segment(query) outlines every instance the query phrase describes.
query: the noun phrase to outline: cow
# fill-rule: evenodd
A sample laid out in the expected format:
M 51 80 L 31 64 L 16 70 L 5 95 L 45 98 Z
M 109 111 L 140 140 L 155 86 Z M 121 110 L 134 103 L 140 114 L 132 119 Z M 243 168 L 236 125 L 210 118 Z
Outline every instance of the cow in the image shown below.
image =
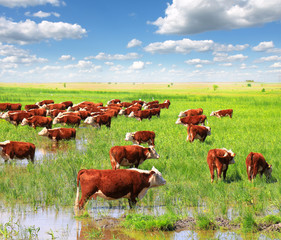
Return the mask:
M 157 116 L 159 118 L 160 117 L 160 113 L 161 109 L 159 108 L 152 108 L 154 109 L 150 109 L 150 112 L 152 116 Z
M 8 119 L 10 114 L 15 113 L 23 112 L 26 113 L 26 111 L 24 110 L 11 110 L 13 111 L 10 110 L 6 112 L 1 112 L 0 114 L 0 118 L 4 119 Z
M 138 104 L 143 105 L 145 102 L 141 100 L 133 100 L 132 103 L 134 104 Z
M 32 105 L 25 105 L 25 110 L 27 111 L 31 109 L 38 109 L 39 107 L 39 106 L 35 104 L 30 104 Z
M 22 104 L 18 103 L 11 103 L 9 109 L 10 110 L 21 110 L 22 106 Z
M 183 111 L 180 112 L 178 116 L 178 117 L 182 118 L 181 117 L 191 116 L 202 115 L 203 113 L 203 109 L 201 108 L 197 108 L 199 109 L 190 109 Z
M 56 123 L 61 123 L 70 125 L 74 125 L 79 126 L 81 121 L 81 118 L 77 116 L 65 115 L 67 116 L 63 116 L 59 118 L 59 117 L 54 118 L 53 121 L 53 125 L 58 124 Z
M 224 148 L 220 149 L 213 149 L 209 150 L 207 157 L 207 162 L 209 166 L 211 177 L 211 182 L 215 181 L 214 180 L 214 172 L 216 169 L 218 179 L 221 179 L 221 175 L 223 172 L 223 179 L 225 180 L 228 167 L 229 164 L 233 164 L 235 163 L 234 158 L 236 154 L 231 151 Z
M 159 104 L 159 108 L 161 109 L 165 108 L 168 109 L 170 105 L 171 104 L 169 100 L 165 100 L 163 103 Z
M 121 103 L 121 100 L 119 99 L 113 99 L 107 102 L 107 105 L 111 104 L 114 104 Z
M 250 152 L 246 158 L 246 168 L 248 176 L 248 180 L 250 181 L 254 179 L 259 172 L 261 178 L 264 173 L 268 179 L 271 177 L 272 169 L 272 165 L 269 165 L 265 160 L 264 156 L 260 153 L 258 153 Z
M 121 115 L 125 115 L 123 116 L 128 117 L 131 112 L 135 111 L 139 111 L 140 109 L 137 107 L 128 107 L 130 108 L 122 109 L 120 110 L 118 114 Z
M 53 109 L 61 110 L 65 110 L 66 108 L 67 107 L 63 104 L 50 104 L 46 105 L 46 104 L 41 107 L 49 110 L 55 110 Z
M 36 105 L 41 106 L 50 104 L 54 104 L 54 101 L 52 100 L 43 100 L 41 101 L 36 103 Z
M 83 169 L 78 172 L 77 177 L 77 190 L 75 202 L 75 210 L 77 214 L 79 210 L 83 209 L 89 198 L 96 199 L 97 195 L 98 196 L 107 200 L 114 200 L 122 198 L 128 198 L 130 208 L 134 207 L 137 203 L 137 199 L 140 200 L 144 197 L 148 189 L 155 187 L 161 186 L 166 184 L 166 180 L 163 178 L 161 173 L 154 167 L 151 168 L 153 169 L 149 171 L 136 169 L 103 170 L 91 169 Z M 82 195 L 79 202 L 79 183 L 80 181 Z
M 205 120 L 207 119 L 206 115 L 198 115 L 196 116 L 189 116 L 181 118 L 178 118 L 176 122 L 174 123 L 179 124 L 181 124 L 185 126 L 187 126 L 189 124 L 198 125 L 200 124 L 205 125 Z
M 73 106 L 73 102 L 71 101 L 66 101 L 59 103 L 65 105 L 66 108 L 71 107 Z
M 24 118 L 22 121 L 21 125 L 23 126 L 27 125 L 32 126 L 35 130 L 37 126 L 41 127 L 52 128 L 52 119 L 48 117 L 40 116 L 33 116 L 29 118 Z
M 111 116 L 110 116 L 106 114 L 102 114 L 104 115 L 99 115 L 91 117 L 86 118 L 84 122 L 86 124 L 92 125 L 92 126 L 97 128 L 101 128 L 101 125 L 105 125 L 108 128 L 112 127 L 111 126 Z
M 151 113 L 152 112 L 148 109 L 146 110 L 134 111 L 130 113 L 128 117 L 133 118 L 134 116 L 137 120 L 141 121 L 146 118 L 150 120 L 152 116 Z
M 8 111 L 10 108 L 10 103 L 0 103 L 0 111 Z
M 138 131 L 136 132 L 132 132 L 126 133 L 125 140 L 126 141 L 132 141 L 134 145 L 135 144 L 148 143 L 148 145 L 156 146 L 155 145 L 154 143 L 155 139 L 155 133 L 152 131 Z
M 21 123 L 24 118 L 28 118 L 32 116 L 32 114 L 28 112 L 14 112 L 16 113 L 12 113 L 8 115 L 8 118 L 6 118 L 7 121 L 17 126 L 20 124 L 18 123 Z
M 73 128 L 58 128 L 50 129 L 44 128 L 37 134 L 40 136 L 46 136 L 54 141 L 66 140 L 70 140 L 71 138 L 75 138 L 76 136 L 76 130 Z
M 31 109 L 27 111 L 33 114 L 33 115 L 42 116 L 46 117 L 47 113 L 46 109 L 42 108 L 38 108 L 40 109 Z
M 51 118 L 53 118 L 57 117 L 59 113 L 62 113 L 67 111 L 65 110 L 60 110 L 54 109 L 56 110 L 47 110 L 46 115 L 47 116 L 51 116 Z
M 159 159 L 159 155 L 156 151 L 153 146 L 149 146 L 148 148 L 138 145 L 129 145 L 125 146 L 115 146 L 111 148 L 109 152 L 111 164 L 113 169 L 115 170 L 120 168 L 120 166 L 127 166 L 132 167 L 134 164 L 137 169 L 139 165 L 143 163 L 146 159 Z
M 209 115 L 211 116 L 215 116 L 219 118 L 229 116 L 231 118 L 232 118 L 233 110 L 234 109 L 225 109 L 227 110 L 222 110 L 214 111 Z
M 211 127 L 201 126 L 190 124 L 187 128 L 187 137 L 186 141 L 192 142 L 196 139 L 198 139 L 202 142 L 204 142 L 206 138 L 206 137 L 211 135 Z
M 0 153 L 6 163 L 9 159 L 19 158 L 17 159 L 22 159 L 26 158 L 30 160 L 31 160 L 32 164 L 34 162 L 35 150 L 36 146 L 32 143 L 26 142 L 10 141 L 8 140 L 4 142 L 0 142 L 0 148 L 2 148 L 2 149 L 1 153 Z

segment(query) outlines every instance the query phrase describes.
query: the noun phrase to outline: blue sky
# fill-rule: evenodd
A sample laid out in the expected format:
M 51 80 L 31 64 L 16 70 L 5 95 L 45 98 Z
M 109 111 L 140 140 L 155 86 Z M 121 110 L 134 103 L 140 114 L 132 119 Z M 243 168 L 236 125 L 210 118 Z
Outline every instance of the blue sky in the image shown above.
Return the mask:
M 0 0 L 0 82 L 186 82 L 229 82 L 251 80 L 262 82 L 281 82 L 281 47 L 280 36 L 281 4 L 280 0 L 171 0 L 167 1 L 159 0 L 144 0 L 140 1 L 128 0 L 89 0 L 85 1 L 37 0 Z

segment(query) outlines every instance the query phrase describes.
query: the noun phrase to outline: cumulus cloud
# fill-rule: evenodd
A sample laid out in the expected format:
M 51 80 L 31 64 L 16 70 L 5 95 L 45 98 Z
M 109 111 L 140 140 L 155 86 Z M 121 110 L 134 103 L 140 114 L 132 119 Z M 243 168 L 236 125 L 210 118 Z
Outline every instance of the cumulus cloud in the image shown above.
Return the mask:
M 98 60 L 110 60 L 108 61 L 117 60 L 127 60 L 136 59 L 140 57 L 139 54 L 135 53 L 129 53 L 125 55 L 121 54 L 113 54 L 115 55 L 107 54 L 102 52 L 95 56 L 91 56 L 85 57 L 85 60 L 95 59 Z
M 127 44 L 127 48 L 133 48 L 131 47 L 141 46 L 142 42 L 142 41 L 136 39 L 133 39 Z
M 213 59 L 214 62 L 227 62 L 242 61 L 247 59 L 249 57 L 242 54 L 230 55 L 229 55 L 226 53 L 214 53 L 215 57 Z
M 144 69 L 145 65 L 145 63 L 141 61 L 137 61 L 133 62 L 133 63 L 130 67 L 130 69 L 135 70 L 140 70 Z
M 261 42 L 256 46 L 252 48 L 253 51 L 262 52 L 270 50 L 268 49 L 273 49 L 274 47 L 274 45 L 272 41 L 267 41 L 269 42 Z
M 0 5 L 11 8 L 16 7 L 25 7 L 32 6 L 43 5 L 50 4 L 54 6 L 58 6 L 62 4 L 62 5 L 66 4 L 62 1 L 60 0 L 0 0 Z
M 3 17 L 0 17 L 0 41 L 10 43 L 15 43 L 23 45 L 26 44 L 34 43 L 49 39 L 60 40 L 67 38 L 77 39 L 81 37 L 86 34 L 86 30 L 81 27 L 80 25 L 76 24 L 72 24 L 61 22 L 55 22 L 43 21 L 37 24 L 36 22 L 29 20 L 29 19 L 23 22 L 14 22 Z
M 79 70 L 79 72 L 86 72 L 101 71 L 102 69 L 103 68 L 99 65 L 96 65 L 90 61 L 80 60 L 75 64 L 72 64 L 64 66 L 65 69 L 71 69 L 78 68 Z
M 192 0 L 173 0 L 172 4 L 169 3 L 165 11 L 165 17 L 159 17 L 155 22 L 148 22 L 158 27 L 157 33 L 162 34 L 180 34 L 178 35 L 194 34 L 208 31 L 228 29 L 228 30 L 242 28 L 251 27 L 274 21 L 277 21 L 281 19 L 281 5 L 279 0 L 270 0 L 272 1 L 262 0 L 257 1 L 251 0 L 243 0 L 239 1 L 231 0 L 226 1 L 216 0 L 211 1 L 207 0 L 196 1 Z
M 47 12 L 39 11 L 35 13 L 33 13 L 33 14 L 29 12 L 25 12 L 25 15 L 28 16 L 36 17 L 41 18 L 46 18 L 51 16 L 52 15 L 56 17 L 60 17 L 60 14 L 55 12 Z
M 70 55 L 63 55 L 58 59 L 61 61 L 75 60 L 75 58 Z
M 275 56 L 262 57 L 254 61 L 257 62 L 265 62 L 276 61 L 280 61 L 281 60 L 281 56 L 273 55 Z
M 269 67 L 273 68 L 281 68 L 281 62 L 277 62 L 275 63 Z
M 195 59 L 186 60 L 185 63 L 192 65 L 196 65 L 200 64 L 202 67 L 202 64 L 209 64 L 212 62 L 208 60 L 197 59 L 199 58 Z

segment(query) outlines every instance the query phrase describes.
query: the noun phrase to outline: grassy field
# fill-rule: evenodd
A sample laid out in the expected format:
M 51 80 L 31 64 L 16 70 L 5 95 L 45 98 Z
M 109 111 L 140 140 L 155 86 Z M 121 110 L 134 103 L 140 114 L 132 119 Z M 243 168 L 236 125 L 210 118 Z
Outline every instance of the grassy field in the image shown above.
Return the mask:
M 281 151 L 280 147 L 281 133 L 280 123 L 281 111 L 281 84 L 273 84 L 251 83 L 251 87 L 245 83 L 168 84 L 122 84 L 66 83 L 68 84 L 0 84 L 0 102 L 19 102 L 23 104 L 32 104 L 43 99 L 52 99 L 56 102 L 70 100 L 76 103 L 83 101 L 106 102 L 113 98 L 118 98 L 125 102 L 140 99 L 147 101 L 154 99 L 162 102 L 168 98 L 171 102 L 170 108 L 161 110 L 161 117 L 139 122 L 135 119 L 127 118 L 120 116 L 112 120 L 111 130 L 104 128 L 98 130 L 89 126 L 77 129 L 77 139 L 87 139 L 82 153 L 76 149 L 75 140 L 59 144 L 64 145 L 64 149 L 59 149 L 52 159 L 47 158 L 40 162 L 23 166 L 15 163 L 7 164 L 2 163 L 0 167 L 0 199 L 7 203 L 28 203 L 37 206 L 55 206 L 59 209 L 63 206 L 73 206 L 76 192 L 76 178 L 78 170 L 85 168 L 110 169 L 109 151 L 112 146 L 131 144 L 124 141 L 125 133 L 142 130 L 151 130 L 156 132 L 156 151 L 161 155 L 159 160 L 154 159 L 145 161 L 139 168 L 149 170 L 154 166 L 160 171 L 167 182 L 165 186 L 149 190 L 147 194 L 137 205 L 142 206 L 153 206 L 164 205 L 179 216 L 183 218 L 188 215 L 188 207 L 202 207 L 202 213 L 210 218 L 218 216 L 229 216 L 230 212 L 232 216 L 238 217 L 258 216 L 270 213 L 280 215 L 281 205 L 281 190 L 280 186 L 281 170 L 280 161 Z M 186 127 L 175 124 L 179 112 L 187 109 L 203 107 L 208 119 L 208 125 L 212 130 L 212 135 L 208 137 L 204 143 L 197 141 L 192 143 L 186 142 Z M 226 181 L 211 183 L 210 174 L 206 159 L 207 154 L 210 149 L 223 147 L 230 149 L 236 154 L 234 165 L 229 166 Z M 33 129 L 27 126 L 21 126 L 15 127 L 4 120 L 0 120 L 0 141 L 11 140 L 33 142 L 37 148 L 50 148 L 52 142 L 37 135 L 41 128 Z M 269 164 L 273 165 L 272 179 L 267 182 L 265 178 L 258 178 L 251 184 L 247 179 L 245 160 L 250 151 L 262 153 Z M 233 108 L 233 118 L 223 118 L 208 117 L 213 110 Z M 109 202 L 98 197 L 97 201 L 102 205 L 128 205 L 127 200 L 113 201 Z M 93 207 L 94 201 L 90 201 L 88 208 Z M 213 85 L 219 86 L 215 91 Z

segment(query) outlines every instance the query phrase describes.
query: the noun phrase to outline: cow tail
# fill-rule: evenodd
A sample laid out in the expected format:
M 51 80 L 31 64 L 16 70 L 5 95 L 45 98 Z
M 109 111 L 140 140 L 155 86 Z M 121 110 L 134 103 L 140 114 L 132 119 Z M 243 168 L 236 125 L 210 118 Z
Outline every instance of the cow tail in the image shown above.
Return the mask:
M 77 189 L 75 203 L 75 208 L 78 209 L 79 203 L 79 187 L 80 177 L 86 170 L 87 169 L 83 169 L 79 171 L 77 175 Z

